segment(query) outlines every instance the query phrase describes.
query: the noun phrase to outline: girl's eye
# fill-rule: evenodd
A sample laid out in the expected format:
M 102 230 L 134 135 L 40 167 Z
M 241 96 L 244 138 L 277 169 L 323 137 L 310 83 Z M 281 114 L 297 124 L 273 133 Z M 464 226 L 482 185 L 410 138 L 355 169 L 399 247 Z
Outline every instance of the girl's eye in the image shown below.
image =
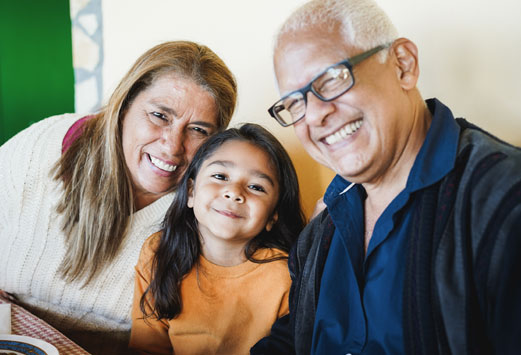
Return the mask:
M 266 191 L 262 186 L 253 184 L 248 186 L 250 187 L 249 188 L 256 191 L 262 192 L 266 192 Z
M 217 174 L 212 174 L 212 177 L 218 180 L 227 180 L 227 177 L 223 174 L 215 173 Z

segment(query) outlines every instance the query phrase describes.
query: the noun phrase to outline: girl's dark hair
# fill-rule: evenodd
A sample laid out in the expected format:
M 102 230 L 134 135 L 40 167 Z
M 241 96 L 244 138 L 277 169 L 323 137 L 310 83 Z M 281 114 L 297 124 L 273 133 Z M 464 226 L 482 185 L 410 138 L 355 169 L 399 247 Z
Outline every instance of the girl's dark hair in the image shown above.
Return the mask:
M 265 260 L 257 260 L 252 257 L 259 248 L 277 248 L 287 253 L 305 224 L 305 218 L 301 208 L 297 176 L 290 158 L 280 142 L 270 133 L 259 125 L 251 123 L 217 133 L 209 138 L 198 150 L 179 184 L 175 197 L 163 221 L 163 231 L 152 263 L 152 281 L 140 300 L 140 307 L 145 317 L 154 316 L 158 319 L 172 319 L 178 316 L 182 309 L 180 286 L 183 279 L 197 263 L 201 253 L 201 244 L 199 236 L 197 221 L 191 208 L 187 208 L 188 194 L 191 179 L 194 182 L 203 163 L 225 142 L 235 140 L 251 143 L 267 153 L 276 171 L 280 194 L 274 212 L 278 212 L 278 218 L 270 231 L 264 230 L 247 244 L 245 251 L 248 260 L 259 263 L 268 262 L 285 258 L 284 256 L 278 256 Z

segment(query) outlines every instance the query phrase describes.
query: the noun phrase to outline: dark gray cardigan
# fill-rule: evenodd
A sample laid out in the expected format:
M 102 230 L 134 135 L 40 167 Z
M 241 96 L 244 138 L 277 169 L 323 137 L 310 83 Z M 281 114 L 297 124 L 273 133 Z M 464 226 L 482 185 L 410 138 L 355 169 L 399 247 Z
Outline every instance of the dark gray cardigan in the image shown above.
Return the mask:
M 403 298 L 404 347 L 407 354 L 511 354 L 521 352 L 521 149 L 506 144 L 462 119 L 457 119 L 462 130 L 455 167 L 442 181 L 416 193 L 421 204 L 415 213 L 406 251 L 407 261 Z M 290 317 L 281 318 L 272 328 L 272 334 L 258 343 L 252 350 L 251 354 L 308 354 L 310 349 L 321 278 L 334 228 L 326 209 L 307 225 L 290 255 L 289 266 L 293 282 L 290 294 Z

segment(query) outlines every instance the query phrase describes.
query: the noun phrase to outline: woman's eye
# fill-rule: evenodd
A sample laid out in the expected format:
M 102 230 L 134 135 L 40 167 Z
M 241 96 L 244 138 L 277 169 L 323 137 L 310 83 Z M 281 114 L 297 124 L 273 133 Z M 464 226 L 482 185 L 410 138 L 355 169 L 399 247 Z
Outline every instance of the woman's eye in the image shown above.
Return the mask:
M 262 186 L 253 184 L 254 185 L 250 185 L 249 188 L 256 191 L 262 192 L 266 192 L 266 191 Z
M 223 174 L 213 174 L 212 177 L 218 180 L 223 180 L 223 181 L 227 179 L 227 177 Z
M 158 118 L 165 120 L 166 118 L 167 117 L 163 114 L 158 112 L 152 112 L 153 115 Z
M 205 136 L 209 136 L 209 132 L 205 129 L 201 127 L 195 126 L 197 127 L 192 127 L 192 130 L 200 134 Z
M 167 116 L 159 112 L 153 111 L 148 114 L 150 115 L 152 122 L 153 122 L 157 124 L 164 125 L 168 123 L 168 120 Z

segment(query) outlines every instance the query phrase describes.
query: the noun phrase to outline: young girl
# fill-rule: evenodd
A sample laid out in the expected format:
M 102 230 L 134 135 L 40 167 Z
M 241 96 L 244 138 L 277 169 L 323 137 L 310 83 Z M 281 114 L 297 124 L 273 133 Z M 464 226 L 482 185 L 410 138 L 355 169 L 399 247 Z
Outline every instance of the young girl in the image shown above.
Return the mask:
M 288 295 L 291 282 L 287 266 L 287 253 L 304 225 L 304 218 L 301 210 L 297 177 L 290 159 L 283 147 L 268 131 L 255 124 L 245 124 L 240 128 L 223 131 L 210 137 L 197 152 L 178 188 L 176 196 L 164 220 L 163 231 L 151 236 L 144 245 L 137 266 L 130 346 L 144 353 L 167 354 L 248 354 L 251 347 L 268 333 L 275 320 L 288 313 Z

